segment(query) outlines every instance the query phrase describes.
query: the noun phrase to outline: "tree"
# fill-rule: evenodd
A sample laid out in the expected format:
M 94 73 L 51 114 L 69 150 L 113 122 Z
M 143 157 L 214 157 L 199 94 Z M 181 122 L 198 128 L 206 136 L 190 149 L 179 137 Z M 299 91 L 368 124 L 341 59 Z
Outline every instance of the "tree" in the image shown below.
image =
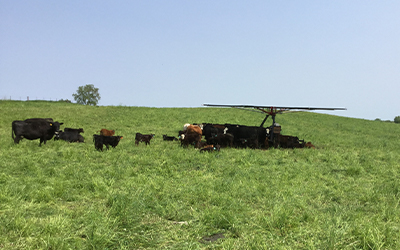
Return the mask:
M 98 92 L 99 89 L 94 87 L 94 85 L 92 84 L 88 84 L 84 86 L 79 86 L 79 87 L 76 93 L 71 96 L 73 96 L 75 101 L 79 104 L 87 105 L 91 105 L 96 106 L 98 102 L 100 99 L 100 95 Z
M 396 116 L 394 119 L 395 124 L 396 123 L 400 123 L 400 116 Z

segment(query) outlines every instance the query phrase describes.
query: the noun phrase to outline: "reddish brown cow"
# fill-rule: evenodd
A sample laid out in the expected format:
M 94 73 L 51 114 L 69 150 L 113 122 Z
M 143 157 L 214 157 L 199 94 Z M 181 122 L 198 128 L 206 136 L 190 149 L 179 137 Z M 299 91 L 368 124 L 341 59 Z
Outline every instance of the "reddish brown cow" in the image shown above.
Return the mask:
M 307 148 L 311 148 L 315 149 L 315 146 L 310 142 L 308 142 L 304 144 L 304 147 Z
M 115 130 L 100 129 L 102 130 L 96 132 L 100 132 L 100 135 L 107 136 L 113 136 L 115 134 Z
M 196 133 L 200 135 L 201 137 L 202 133 L 202 129 L 199 126 L 195 125 L 189 125 L 186 130 L 187 133 Z

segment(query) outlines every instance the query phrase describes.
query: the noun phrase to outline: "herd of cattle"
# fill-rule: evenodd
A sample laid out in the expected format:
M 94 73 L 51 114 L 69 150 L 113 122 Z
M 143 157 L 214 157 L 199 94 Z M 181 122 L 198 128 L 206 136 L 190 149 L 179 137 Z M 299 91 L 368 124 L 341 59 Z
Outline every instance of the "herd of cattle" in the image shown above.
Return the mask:
M 305 142 L 297 137 L 284 135 L 269 128 L 231 124 L 218 124 L 205 123 L 201 124 L 185 124 L 182 130 L 178 132 L 178 137 L 173 136 L 163 135 L 163 140 L 168 141 L 180 141 L 181 146 L 186 147 L 191 145 L 200 149 L 200 152 L 209 151 L 219 151 L 221 147 L 251 148 L 255 149 L 259 148 L 266 149 L 270 147 L 281 148 L 316 148 L 309 142 Z M 61 123 L 55 121 L 51 118 L 32 118 L 21 121 L 17 120 L 12 122 L 12 137 L 17 145 L 22 138 L 30 140 L 40 139 L 39 146 L 54 137 L 54 140 L 62 140 L 70 142 L 84 142 L 84 137 L 80 134 L 85 132 L 83 129 L 65 128 L 64 131 L 60 130 Z M 114 135 L 114 130 L 101 129 L 99 134 L 93 135 L 93 141 L 96 149 L 102 152 L 104 144 L 108 150 L 110 146 L 115 148 L 123 137 Z M 143 141 L 146 145 L 150 145 L 150 141 L 156 135 L 136 133 L 135 140 L 136 145 Z M 201 141 L 204 136 L 205 141 Z M 270 133 L 274 133 L 272 137 Z

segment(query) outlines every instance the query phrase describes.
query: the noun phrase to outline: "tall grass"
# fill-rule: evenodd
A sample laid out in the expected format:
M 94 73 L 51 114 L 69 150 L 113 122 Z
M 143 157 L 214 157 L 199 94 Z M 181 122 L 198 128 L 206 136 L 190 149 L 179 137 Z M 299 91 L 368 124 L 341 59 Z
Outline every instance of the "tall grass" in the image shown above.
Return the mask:
M 7 249 L 212 249 L 399 249 L 400 212 L 399 203 L 400 193 L 399 170 L 400 126 L 396 124 L 303 112 L 278 115 L 277 120 L 282 126 L 283 134 L 294 135 L 313 143 L 318 149 L 280 150 L 223 149 L 218 153 L 200 153 L 194 148 L 181 148 L 178 142 L 166 142 L 161 139 L 163 134 L 176 135 L 184 123 L 191 122 L 234 123 L 248 125 L 259 125 L 264 117 L 254 112 L 217 108 L 157 108 L 112 106 L 94 107 L 57 102 L 29 101 L 0 101 L 0 247 Z M 19 144 L 14 144 L 11 135 L 11 122 L 33 117 L 50 117 L 64 123 L 63 127 L 84 128 L 85 143 L 69 143 L 61 141 L 50 141 L 38 148 L 39 141 L 22 140 Z M 125 137 L 116 148 L 101 152 L 95 150 L 91 136 L 102 128 L 115 129 L 117 134 Z M 133 144 L 136 132 L 157 134 L 149 146 Z M 224 235 L 209 241 L 215 235 Z

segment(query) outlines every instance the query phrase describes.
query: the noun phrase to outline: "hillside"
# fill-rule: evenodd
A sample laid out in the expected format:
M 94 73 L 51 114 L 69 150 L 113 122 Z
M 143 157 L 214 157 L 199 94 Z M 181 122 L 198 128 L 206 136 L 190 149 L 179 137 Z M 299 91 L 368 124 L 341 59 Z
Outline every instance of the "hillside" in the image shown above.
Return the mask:
M 59 102 L 29 101 L 0 101 L 0 248 L 9 249 L 33 248 L 158 249 L 162 248 L 189 249 L 225 248 L 232 249 L 302 248 L 359 249 L 399 249 L 400 211 L 399 205 L 400 187 L 398 180 L 400 176 L 400 125 L 396 124 L 305 112 L 277 115 L 277 122 L 281 124 L 283 134 L 296 136 L 314 144 L 317 148 L 288 150 L 281 149 L 259 150 L 229 148 L 217 153 L 200 154 L 197 149 L 180 147 L 178 142 L 166 142 L 161 139 L 163 134 L 176 135 L 185 123 L 231 123 L 255 126 L 260 124 L 264 116 L 258 113 L 226 108 L 156 108 L 115 106 L 95 107 Z M 38 148 L 39 141 L 23 140 L 16 146 L 11 137 L 11 122 L 33 117 L 50 117 L 65 124 L 61 127 L 84 128 L 85 143 L 78 144 L 52 140 Z M 95 151 L 91 136 L 102 128 L 115 129 L 116 134 L 125 137 L 116 148 L 103 152 Z M 136 132 L 157 134 L 149 146 L 135 146 L 134 139 Z

